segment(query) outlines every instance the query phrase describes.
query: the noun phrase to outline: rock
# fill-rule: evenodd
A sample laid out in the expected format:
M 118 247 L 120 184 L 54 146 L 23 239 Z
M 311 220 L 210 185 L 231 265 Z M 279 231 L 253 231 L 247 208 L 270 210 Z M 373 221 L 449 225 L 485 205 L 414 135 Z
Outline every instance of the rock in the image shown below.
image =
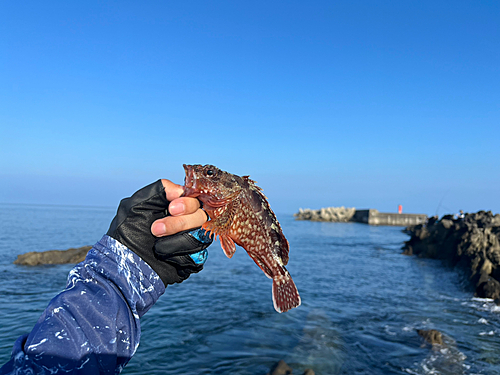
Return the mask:
M 293 375 L 292 371 L 293 371 L 286 363 L 285 361 L 281 360 L 279 362 L 274 365 L 271 369 L 271 371 L 266 375 Z M 303 375 L 315 375 L 314 371 L 311 369 L 306 369 Z
M 476 295 L 481 297 L 494 298 L 500 297 L 500 214 L 494 215 L 489 211 L 480 211 L 476 213 L 466 213 L 463 218 L 455 218 L 451 215 L 445 215 L 440 220 L 436 217 L 430 218 L 427 223 L 408 227 L 403 231 L 412 237 L 404 243 L 403 254 L 429 258 L 440 259 L 452 266 L 458 266 L 466 269 L 470 277 L 470 281 L 476 288 Z
M 427 346 L 426 344 L 431 344 L 432 351 L 425 360 L 426 364 L 426 373 L 439 374 L 459 375 L 464 374 L 464 366 L 463 361 L 466 357 L 457 348 L 456 341 L 452 338 L 434 329 L 429 330 L 417 330 L 417 332 L 425 341 L 421 347 L 423 348 Z
M 334 222 L 346 222 L 350 221 L 356 212 L 356 208 L 334 207 L 330 207 L 326 208 L 322 208 L 318 210 L 304 209 L 300 208 L 298 213 L 294 213 L 294 217 L 298 220 L 325 221 Z
M 84 260 L 88 252 L 93 246 L 85 246 L 78 248 L 71 248 L 67 250 L 53 250 L 41 252 L 29 252 L 24 254 L 18 255 L 17 259 L 14 262 L 14 264 L 32 266 L 48 264 L 55 264 L 78 263 Z
M 282 360 L 279 361 L 279 362 L 274 365 L 271 369 L 271 372 L 267 374 L 269 375 L 292 375 L 292 369 Z
M 442 333 L 436 330 L 432 329 L 430 330 L 417 330 L 417 333 L 428 343 L 434 345 L 443 345 L 443 338 Z
M 500 282 L 490 277 L 487 281 L 480 283 L 476 289 L 476 293 L 477 297 L 483 298 L 487 298 L 496 299 L 500 298 Z

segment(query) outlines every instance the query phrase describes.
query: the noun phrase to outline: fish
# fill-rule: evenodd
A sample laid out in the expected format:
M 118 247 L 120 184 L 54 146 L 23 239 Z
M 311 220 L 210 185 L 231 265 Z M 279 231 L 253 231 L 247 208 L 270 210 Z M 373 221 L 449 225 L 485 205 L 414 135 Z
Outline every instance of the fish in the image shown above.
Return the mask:
M 284 235 L 280 224 L 270 206 L 267 198 L 253 180 L 248 176 L 240 176 L 226 172 L 212 165 L 183 165 L 185 171 L 184 192 L 182 196 L 196 198 L 203 203 L 203 208 L 210 218 L 202 227 L 211 235 L 219 239 L 222 248 L 226 256 L 230 258 L 234 255 L 237 245 L 241 246 L 261 269 L 265 275 L 273 280 L 272 287 L 272 296 L 274 308 L 278 312 L 285 312 L 300 305 L 301 301 L 296 285 L 285 267 L 289 260 L 289 243 Z

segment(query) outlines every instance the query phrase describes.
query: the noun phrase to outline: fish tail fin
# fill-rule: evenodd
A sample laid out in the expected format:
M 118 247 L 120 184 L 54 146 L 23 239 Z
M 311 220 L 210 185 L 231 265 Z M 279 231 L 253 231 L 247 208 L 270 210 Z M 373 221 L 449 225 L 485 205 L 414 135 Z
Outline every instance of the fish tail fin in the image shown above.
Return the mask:
M 298 291 L 290 275 L 288 273 L 284 275 L 274 276 L 273 281 L 272 294 L 274 307 L 276 311 L 280 313 L 285 312 L 295 307 L 298 307 L 301 303 L 301 299 L 299 295 Z

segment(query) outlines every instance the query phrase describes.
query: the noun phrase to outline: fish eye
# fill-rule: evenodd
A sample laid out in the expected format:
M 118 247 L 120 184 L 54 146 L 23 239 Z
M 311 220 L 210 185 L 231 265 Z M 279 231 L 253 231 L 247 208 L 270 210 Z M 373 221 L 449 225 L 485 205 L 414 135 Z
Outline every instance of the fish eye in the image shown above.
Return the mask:
M 214 175 L 214 171 L 212 169 L 208 169 L 206 172 L 207 177 L 208 176 L 212 176 Z

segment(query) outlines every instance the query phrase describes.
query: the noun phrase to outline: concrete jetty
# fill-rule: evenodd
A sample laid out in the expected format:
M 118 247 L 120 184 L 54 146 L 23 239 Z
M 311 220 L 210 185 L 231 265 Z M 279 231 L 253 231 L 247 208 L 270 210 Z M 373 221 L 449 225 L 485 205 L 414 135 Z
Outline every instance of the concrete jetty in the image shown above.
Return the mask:
M 366 209 L 364 210 L 356 210 L 355 214 L 351 220 L 352 221 L 374 225 L 381 225 L 404 226 L 416 225 L 425 223 L 428 217 L 424 214 L 414 214 L 392 213 L 386 213 L 380 212 L 375 209 Z
M 305 209 L 300 209 L 298 213 L 294 214 L 296 220 L 324 221 L 333 222 L 357 222 L 372 225 L 407 226 L 416 225 L 425 223 L 428 217 L 424 214 L 383 213 L 375 209 L 361 209 L 338 207 L 329 207 L 317 210 Z

